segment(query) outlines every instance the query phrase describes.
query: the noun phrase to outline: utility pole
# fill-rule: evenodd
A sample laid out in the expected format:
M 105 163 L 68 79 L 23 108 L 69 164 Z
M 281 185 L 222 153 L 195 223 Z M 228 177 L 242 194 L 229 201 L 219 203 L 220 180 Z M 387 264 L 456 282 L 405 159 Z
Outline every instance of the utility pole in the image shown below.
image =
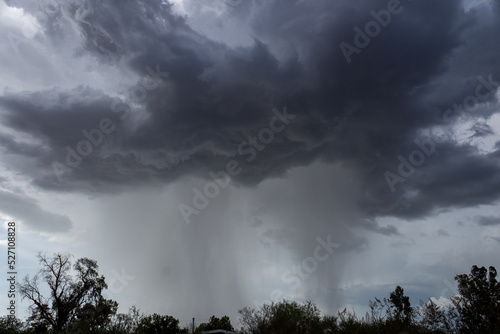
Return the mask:
M 195 319 L 193 316 L 192 321 L 192 333 L 194 333 L 195 327 Z

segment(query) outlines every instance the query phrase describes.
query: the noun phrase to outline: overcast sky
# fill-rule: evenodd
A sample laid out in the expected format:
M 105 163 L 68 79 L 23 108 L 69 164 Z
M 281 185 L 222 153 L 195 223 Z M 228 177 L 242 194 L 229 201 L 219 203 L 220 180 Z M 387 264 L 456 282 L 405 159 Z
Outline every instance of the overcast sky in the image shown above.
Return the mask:
M 5 0 L 0 5 L 0 219 L 18 222 L 19 278 L 37 271 L 36 253 L 62 251 L 97 260 L 110 286 L 107 296 L 120 302 L 120 313 L 135 305 L 145 312 L 173 315 L 186 325 L 194 316 L 199 324 L 213 315 L 237 318 L 237 309 L 283 299 L 314 301 L 324 313 L 335 313 L 341 305 L 363 312 L 370 299 L 386 297 L 400 284 L 415 304 L 432 296 L 442 303 L 455 294 L 453 275 L 469 272 L 472 265 L 499 267 L 500 235 L 500 118 L 499 111 L 500 63 L 500 1 L 411 0 L 170 0 Z M 6 253 L 6 230 L 0 241 Z M 7 303 L 6 293 L 0 293 L 2 302 Z

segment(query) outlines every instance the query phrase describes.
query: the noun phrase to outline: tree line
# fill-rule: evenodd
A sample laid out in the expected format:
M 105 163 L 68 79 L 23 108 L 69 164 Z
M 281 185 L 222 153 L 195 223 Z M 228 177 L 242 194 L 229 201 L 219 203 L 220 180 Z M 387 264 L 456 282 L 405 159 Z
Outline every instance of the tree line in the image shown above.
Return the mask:
M 168 315 L 153 314 L 149 315 L 143 314 L 134 306 L 126 313 L 117 313 L 118 302 L 104 298 L 102 293 L 107 287 L 104 276 L 99 275 L 97 262 L 87 258 L 79 258 L 73 265 L 70 254 L 57 253 L 50 258 L 39 253 L 40 271 L 33 277 L 26 276 L 18 286 L 22 298 L 30 301 L 29 316 L 24 322 L 16 318 L 0 317 L 0 334 L 30 334 L 41 333 L 60 334 L 64 333 L 115 334 L 195 334 L 219 330 L 244 334 L 362 334 L 366 333 L 403 334 L 418 334 L 476 333 L 487 334 L 500 333 L 500 284 L 497 280 L 497 270 L 493 267 L 488 268 L 472 266 L 470 274 L 455 275 L 459 294 L 451 298 L 451 305 L 439 306 L 431 299 L 416 306 L 412 306 L 402 287 L 398 286 L 386 298 L 369 301 L 369 311 L 362 317 L 344 308 L 335 315 L 323 315 L 312 301 L 301 303 L 285 300 L 268 304 L 255 308 L 246 307 L 237 311 L 240 316 L 238 322 L 234 328 L 228 316 L 220 318 L 213 316 L 208 321 L 193 328 L 187 325 L 181 328 L 178 319 Z

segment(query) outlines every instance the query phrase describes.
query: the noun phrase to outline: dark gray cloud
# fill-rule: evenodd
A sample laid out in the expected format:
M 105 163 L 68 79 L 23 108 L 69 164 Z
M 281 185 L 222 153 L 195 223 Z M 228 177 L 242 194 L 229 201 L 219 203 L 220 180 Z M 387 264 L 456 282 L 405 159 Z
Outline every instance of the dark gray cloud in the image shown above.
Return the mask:
M 437 235 L 441 237 L 448 237 L 450 236 L 448 232 L 446 230 L 440 229 L 436 231 Z
M 2 212 L 12 217 L 17 221 L 21 221 L 31 230 L 56 233 L 61 232 L 68 232 L 72 226 L 71 220 L 66 216 L 54 213 L 41 208 L 37 201 L 24 195 L 0 190 L 0 200 Z
M 488 216 L 475 216 L 474 219 L 477 224 L 481 226 L 491 226 L 500 225 L 500 217 Z
M 384 226 L 380 226 L 375 222 L 366 220 L 361 222 L 357 223 L 357 225 L 362 227 L 369 231 L 375 232 L 384 235 L 388 236 L 395 235 L 401 235 L 398 231 L 396 227 L 392 225 Z
M 484 6 L 468 12 L 455 0 L 401 2 L 402 10 L 362 51 L 353 55 L 349 65 L 338 45 L 342 42 L 354 44 L 355 27 L 363 28 L 372 18 L 371 10 L 379 11 L 387 8 L 387 1 L 361 1 L 357 3 L 269 1 L 256 2 L 247 13 L 237 10 L 253 29 L 254 43 L 251 47 L 232 48 L 208 38 L 190 28 L 184 19 L 173 14 L 165 1 L 119 1 L 75 0 L 60 5 L 49 13 L 61 23 L 59 28 L 50 25 L 50 20 L 42 21 L 53 45 L 62 44 L 61 29 L 76 26 L 82 38 L 81 48 L 74 56 L 91 55 L 107 66 L 123 66 L 137 74 L 137 85 L 130 88 L 119 109 L 130 109 L 135 118 L 119 119 L 123 114 L 112 108 L 115 92 L 103 92 L 88 87 L 60 88 L 43 91 L 5 94 L 0 99 L 3 123 L 15 131 L 32 135 L 40 144 L 25 144 L 2 136 L 2 150 L 14 158 L 10 162 L 32 179 L 35 184 L 46 189 L 71 191 L 115 192 L 132 185 L 167 183 L 184 175 L 207 177 L 209 172 L 223 170 L 230 159 L 238 160 L 244 169 L 233 179 L 237 184 L 254 185 L 268 178 L 285 175 L 291 167 L 308 165 L 315 161 L 339 163 L 353 170 L 360 180 L 358 202 L 368 220 L 380 216 L 397 216 L 410 219 L 424 216 L 440 208 L 464 207 L 492 202 L 500 196 L 499 151 L 481 155 L 472 145 L 460 144 L 450 138 L 436 145 L 435 151 L 409 176 L 400 178 L 392 192 L 384 175 L 388 171 L 398 176 L 399 155 L 407 160 L 417 147 L 414 139 L 425 139 L 421 132 L 434 126 L 449 126 L 443 119 L 443 111 L 474 93 L 478 76 L 500 79 L 500 70 L 495 60 L 500 54 L 495 42 L 499 24 L 499 6 L 495 1 L 490 11 Z M 53 170 L 53 161 L 64 163 L 67 145 L 73 148 L 83 139 L 82 131 L 96 128 L 105 117 L 117 128 L 93 148 L 93 152 L 59 180 Z M 241 154 L 237 147 L 268 126 L 275 108 L 285 108 L 296 117 L 268 144 L 249 163 L 250 154 Z M 497 101 L 492 97 L 487 101 L 482 101 L 474 118 L 487 118 L 496 111 L 491 105 Z M 163 73 L 152 89 L 140 89 L 147 84 L 148 69 Z M 492 130 L 478 122 L 473 128 L 476 136 L 490 135 Z M 387 235 L 398 233 L 394 226 L 373 229 Z

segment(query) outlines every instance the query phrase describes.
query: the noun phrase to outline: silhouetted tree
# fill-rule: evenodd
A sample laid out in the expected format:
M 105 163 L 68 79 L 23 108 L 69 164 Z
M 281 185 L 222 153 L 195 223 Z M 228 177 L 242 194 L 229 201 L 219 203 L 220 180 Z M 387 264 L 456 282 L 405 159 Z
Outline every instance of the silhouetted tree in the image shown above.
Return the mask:
M 204 331 L 216 330 L 217 329 L 225 330 L 230 331 L 234 331 L 234 329 L 232 325 L 228 316 L 224 316 L 220 319 L 214 316 L 211 316 L 208 323 L 203 323 L 199 325 L 195 331 L 195 333 L 200 333 Z
M 164 315 L 163 316 L 155 313 L 155 314 L 143 317 L 139 322 L 137 329 L 137 334 L 179 334 L 181 330 L 180 331 L 179 325 L 179 321 L 172 316 Z
M 397 323 L 401 323 L 403 326 L 407 327 L 411 325 L 413 320 L 414 311 L 410 304 L 409 297 L 404 295 L 404 289 L 399 286 L 398 285 L 393 293 L 391 291 L 389 300 L 391 307 L 393 311 L 393 318 Z
M 433 333 L 449 333 L 454 330 L 453 319 L 450 317 L 451 313 L 444 308 L 439 306 L 431 299 L 429 299 L 429 302 L 422 305 L 419 309 L 419 313 L 421 318 L 419 324 L 424 328 L 429 331 Z
M 99 275 L 96 261 L 85 258 L 79 258 L 73 267 L 70 260 L 72 255 L 57 253 L 50 259 L 44 255 L 38 254 L 39 261 L 43 268 L 31 279 L 27 275 L 19 286 L 19 290 L 22 298 L 30 300 L 32 304 L 29 309 L 30 313 L 29 321 L 36 330 L 50 329 L 55 333 L 65 333 L 78 321 L 81 326 L 84 319 L 82 313 L 86 310 L 102 310 L 103 305 L 107 309 L 106 317 L 111 316 L 116 310 L 116 302 L 104 299 L 101 292 L 107 288 L 104 277 Z M 107 321 L 100 316 L 95 311 L 88 328 L 99 327 Z M 41 281 L 47 285 L 49 296 L 42 295 L 44 290 L 40 285 Z
M 416 314 L 409 301 L 409 297 L 404 295 L 404 289 L 399 286 L 397 286 L 394 291 L 390 293 L 389 299 L 385 298 L 381 300 L 375 297 L 375 301 L 370 301 L 369 304 L 371 312 L 366 317 L 364 321 L 365 324 L 369 324 L 373 328 L 377 328 L 384 332 L 388 333 L 404 331 L 410 332 L 415 329 L 414 323 Z
M 327 334 L 332 333 L 337 333 L 339 329 L 338 326 L 338 322 L 337 324 L 338 319 L 337 317 L 329 315 L 325 315 L 321 320 L 321 326 L 323 330 L 323 333 Z
M 14 334 L 23 333 L 25 329 L 25 324 L 20 319 L 16 318 L 10 318 L 7 316 L 1 316 L 0 319 L 0 333 L 5 334 Z
M 469 275 L 465 274 L 458 275 L 454 278 L 458 283 L 458 290 L 460 295 L 453 298 L 452 301 L 458 313 L 459 329 L 461 333 L 479 333 L 483 334 L 496 333 L 500 333 L 500 285 L 496 278 L 497 272 L 494 267 L 489 267 L 489 271 L 484 267 L 479 268 L 474 265 Z
M 322 333 L 322 327 L 319 309 L 310 301 L 306 302 L 301 305 L 294 301 L 290 302 L 285 300 L 278 303 L 264 304 L 259 310 L 246 308 L 237 311 L 241 314 L 240 322 L 242 323 L 244 333 L 259 334 L 286 334 Z
M 118 307 L 118 303 L 114 301 L 102 298 L 97 302 L 97 306 L 91 303 L 84 304 L 82 308 L 77 311 L 75 320 L 70 327 L 70 333 L 85 333 L 96 334 L 104 332 L 108 327 L 111 322 L 111 318 L 116 312 Z
M 336 316 L 325 316 L 321 319 L 319 310 L 313 302 L 298 303 L 284 300 L 277 303 L 265 304 L 258 308 L 244 308 L 239 310 L 242 334 L 402 334 L 451 334 L 460 333 L 485 334 L 500 333 L 500 284 L 497 280 L 496 269 L 473 266 L 470 274 L 457 275 L 459 295 L 453 297 L 450 306 L 440 307 L 432 299 L 419 307 L 413 308 L 403 289 L 399 286 L 385 298 L 369 302 L 370 310 L 364 318 L 358 318 L 355 313 L 344 309 L 338 312 Z M 72 333 L 107 334 L 186 334 L 191 331 L 186 328 L 180 329 L 178 320 L 170 316 L 154 314 L 146 316 L 140 314 L 136 308 L 132 306 L 128 314 L 116 314 L 118 305 L 115 301 L 106 299 L 102 295 L 102 291 L 107 288 L 104 277 L 98 275 L 96 262 L 86 258 L 78 259 L 72 267 L 69 254 L 55 254 L 52 259 L 39 255 L 42 268 L 31 280 L 27 275 L 19 286 L 20 294 L 34 303 L 30 307 L 29 328 L 19 319 L 10 320 L 6 317 L 0 317 L 0 334 Z M 227 315 L 220 318 L 212 316 L 207 323 L 200 324 L 194 333 L 219 329 L 227 331 L 235 331 Z M 41 287 L 41 282 L 47 285 L 49 294 L 45 297 L 41 293 L 47 291 Z
M 357 318 L 355 312 L 350 312 L 345 308 L 338 312 L 338 316 L 339 322 L 338 327 L 338 331 L 333 333 L 335 333 L 365 333 L 365 325 L 362 321 Z
M 128 314 L 119 313 L 112 316 L 110 324 L 108 326 L 108 334 L 123 334 L 136 333 L 137 329 L 139 323 L 143 317 L 138 309 L 133 305 L 129 310 Z

